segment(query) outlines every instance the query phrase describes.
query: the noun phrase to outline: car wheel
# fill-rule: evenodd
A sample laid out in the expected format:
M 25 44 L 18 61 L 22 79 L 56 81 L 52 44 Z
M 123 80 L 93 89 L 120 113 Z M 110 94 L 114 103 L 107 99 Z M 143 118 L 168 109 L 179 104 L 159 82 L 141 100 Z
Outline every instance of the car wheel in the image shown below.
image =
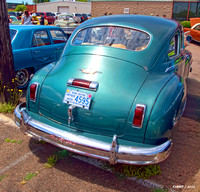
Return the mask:
M 20 88 L 25 88 L 28 84 L 30 77 L 30 73 L 28 69 L 22 69 L 17 71 L 15 76 L 17 79 L 17 86 Z

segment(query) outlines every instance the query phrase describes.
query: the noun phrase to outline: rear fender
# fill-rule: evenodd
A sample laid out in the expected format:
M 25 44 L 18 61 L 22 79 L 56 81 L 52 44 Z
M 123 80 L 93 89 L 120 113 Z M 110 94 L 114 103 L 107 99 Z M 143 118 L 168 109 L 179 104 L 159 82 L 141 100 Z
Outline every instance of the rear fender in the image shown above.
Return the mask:
M 27 89 L 26 102 L 26 108 L 27 106 L 28 110 L 30 110 L 37 113 L 38 111 L 38 104 L 39 102 L 37 98 L 40 93 L 40 89 L 44 80 L 49 73 L 54 67 L 55 66 L 55 62 L 52 63 L 51 63 L 38 71 L 33 76 L 31 80 Z M 36 101 L 34 102 L 29 100 L 30 96 L 29 89 L 31 84 L 33 83 L 36 82 L 38 83 L 38 87 L 37 92 Z
M 171 137 L 171 131 L 172 129 L 179 119 L 184 109 L 186 100 L 186 86 L 185 82 L 183 78 L 177 75 L 175 75 L 163 88 L 156 99 L 151 111 L 150 114 L 147 124 L 144 140 L 144 143 L 153 144 L 157 144 L 162 143 L 167 140 Z

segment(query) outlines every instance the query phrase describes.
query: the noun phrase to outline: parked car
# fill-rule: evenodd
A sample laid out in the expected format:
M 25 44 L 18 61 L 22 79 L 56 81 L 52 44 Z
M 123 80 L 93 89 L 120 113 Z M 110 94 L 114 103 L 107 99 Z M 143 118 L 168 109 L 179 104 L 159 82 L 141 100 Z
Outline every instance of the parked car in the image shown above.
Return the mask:
M 36 16 L 42 16 L 40 15 L 44 16 L 44 18 L 49 22 L 47 23 L 51 24 L 53 23 L 54 25 L 55 20 L 54 16 L 50 13 L 52 12 L 38 12 L 37 11 Z
M 74 19 L 76 23 L 81 23 L 81 20 L 82 14 L 78 13 L 72 13 Z
M 175 21 L 157 17 L 133 15 L 114 15 L 94 18 L 85 22 L 78 27 L 71 36 L 59 61 L 56 65 L 50 64 L 42 69 L 32 78 L 27 91 L 27 100 L 15 108 L 15 121 L 23 132 L 37 139 L 42 140 L 64 149 L 83 155 L 109 161 L 112 164 L 118 163 L 133 164 L 148 164 L 159 163 L 167 158 L 172 148 L 171 130 L 178 123 L 186 105 L 186 79 L 192 63 L 192 56 L 190 52 L 184 49 L 184 36 L 181 25 Z
M 200 42 L 200 18 L 190 18 L 191 22 L 191 24 L 193 24 L 191 28 L 185 28 L 183 29 L 185 33 L 190 35 L 192 36 L 192 40 L 197 41 L 195 42 Z
M 91 20 L 91 14 L 86 14 L 89 20 L 90 18 Z
M 22 23 L 22 21 L 17 19 L 18 18 L 14 16 L 10 16 L 10 17 L 12 20 L 12 24 L 14 24 L 18 25 Z
M 71 35 L 73 31 L 77 28 L 78 25 L 76 24 L 72 14 L 62 13 L 64 14 L 59 14 L 57 17 L 59 18 L 55 21 L 54 25 L 58 27 L 61 27 L 65 33 L 69 36 Z
M 81 19 L 81 23 L 87 20 L 88 20 L 88 18 L 87 14 L 82 14 Z
M 27 86 L 30 78 L 30 75 L 35 73 L 39 69 L 50 63 L 57 61 L 59 59 L 67 40 L 66 36 L 62 29 L 52 26 L 30 25 L 10 25 L 10 32 L 12 49 L 14 58 L 14 62 L 17 80 L 19 88 L 23 88 Z

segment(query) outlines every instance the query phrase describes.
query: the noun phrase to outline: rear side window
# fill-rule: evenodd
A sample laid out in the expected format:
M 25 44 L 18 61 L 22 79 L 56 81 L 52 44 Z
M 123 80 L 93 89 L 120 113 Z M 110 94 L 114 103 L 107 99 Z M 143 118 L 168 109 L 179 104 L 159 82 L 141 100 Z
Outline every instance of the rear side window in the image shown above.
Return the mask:
M 17 30 L 11 29 L 10 28 L 10 33 L 11 41 L 11 43 L 14 38 L 17 32 Z
M 64 33 L 62 32 L 64 31 L 58 30 L 50 30 L 50 31 L 54 44 L 62 43 L 66 43 L 67 39 Z
M 175 35 L 172 39 L 170 43 L 170 45 L 168 51 L 168 57 L 171 58 L 177 55 L 178 53 L 178 35 Z
M 44 30 L 40 31 L 38 31 L 34 32 L 33 38 L 32 41 L 32 45 L 33 47 L 44 46 L 52 44 L 50 42 L 50 41 L 49 37 L 46 31 Z

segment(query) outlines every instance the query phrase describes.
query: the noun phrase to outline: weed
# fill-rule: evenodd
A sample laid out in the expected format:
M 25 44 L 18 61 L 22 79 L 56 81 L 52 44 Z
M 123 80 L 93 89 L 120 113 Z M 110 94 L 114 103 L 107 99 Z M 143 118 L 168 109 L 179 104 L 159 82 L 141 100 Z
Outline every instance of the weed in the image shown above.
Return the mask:
M 70 156 L 70 152 L 65 150 L 61 150 L 63 151 L 56 151 L 54 154 L 54 155 L 49 156 L 47 160 L 47 163 L 45 163 L 45 168 L 51 168 L 58 162 L 56 161 L 66 158 L 69 154 Z
M 4 176 L 0 176 L 0 181 L 1 181 L 7 177 L 7 175 L 2 175 Z
M 168 190 L 166 189 L 155 189 L 151 192 L 168 192 Z
M 20 144 L 22 143 L 22 140 L 12 140 L 8 138 L 7 139 L 6 137 L 5 142 L 9 143 L 7 142 Z
M 34 140 L 33 143 L 38 144 L 46 144 L 46 142 L 42 140 L 38 141 L 39 140 Z
M 58 160 L 57 156 L 53 155 L 52 155 L 48 157 L 47 162 L 46 164 L 45 162 L 45 168 L 51 168 L 55 165 Z
M 14 110 L 19 101 L 19 100 L 22 95 L 22 90 L 18 90 L 18 89 L 15 82 L 16 79 L 12 79 L 12 82 L 14 86 L 11 86 L 15 88 L 13 88 L 12 89 L 10 85 L 4 86 L 3 87 L 1 80 L 0 83 L 0 92 L 2 100 L 0 103 L 0 112 L 7 113 L 12 113 Z M 5 92 L 9 92 L 9 101 L 7 102 L 5 102 L 4 94 Z
M 113 165 L 106 164 L 105 166 L 104 164 L 104 169 L 111 169 L 118 177 L 120 176 L 121 178 L 126 177 L 137 177 L 139 179 L 146 179 L 151 177 L 152 176 L 159 175 L 161 174 L 161 170 L 159 165 L 146 165 L 142 166 L 126 165 L 117 165 L 111 166 Z
M 34 177 L 38 175 L 40 173 L 37 171 L 34 173 L 28 173 L 23 179 L 20 183 L 23 184 L 25 184 L 29 181 Z

